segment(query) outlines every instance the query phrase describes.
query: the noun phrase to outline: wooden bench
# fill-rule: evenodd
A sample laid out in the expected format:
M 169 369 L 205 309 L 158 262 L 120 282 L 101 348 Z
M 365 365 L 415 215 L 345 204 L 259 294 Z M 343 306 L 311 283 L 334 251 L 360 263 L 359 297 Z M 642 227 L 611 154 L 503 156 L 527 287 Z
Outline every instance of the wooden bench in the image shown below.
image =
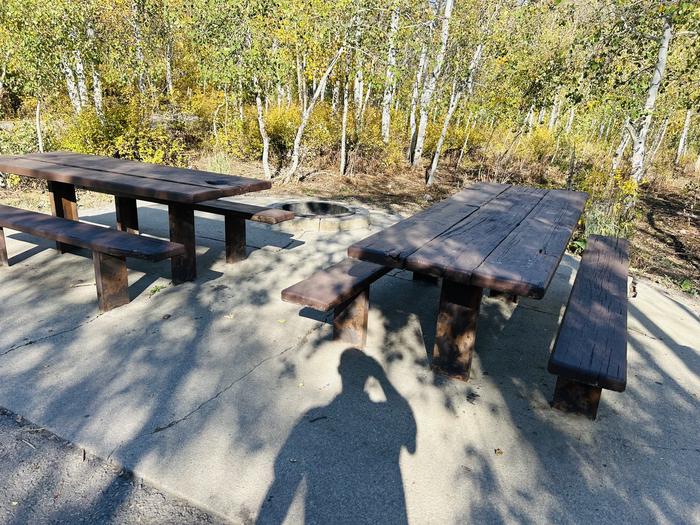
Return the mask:
M 346 258 L 341 262 L 320 271 L 308 278 L 282 291 L 282 297 L 284 301 L 305 306 L 324 312 L 333 311 L 333 340 L 341 340 L 363 348 L 366 342 L 369 304 L 369 288 L 372 283 L 388 272 L 390 268 L 378 264 Z
M 184 245 L 163 240 L 144 237 L 129 233 L 7 206 L 0 205 L 0 266 L 9 266 L 3 227 L 56 241 L 61 244 L 91 250 L 93 257 L 99 307 L 101 311 L 108 311 L 129 302 L 126 257 L 156 261 L 185 254 Z
M 246 255 L 246 234 L 245 219 L 266 224 L 276 224 L 295 218 L 294 213 L 286 210 L 264 207 L 243 203 L 217 199 L 197 203 L 193 205 L 194 210 L 215 214 L 223 215 L 225 220 L 225 232 L 226 262 L 233 263 L 245 259 Z
M 622 392 L 626 388 L 627 307 L 628 242 L 622 239 L 591 235 L 588 240 L 549 362 L 548 371 L 558 376 L 552 406 L 561 410 L 579 413 L 595 419 L 602 389 L 607 389 Z

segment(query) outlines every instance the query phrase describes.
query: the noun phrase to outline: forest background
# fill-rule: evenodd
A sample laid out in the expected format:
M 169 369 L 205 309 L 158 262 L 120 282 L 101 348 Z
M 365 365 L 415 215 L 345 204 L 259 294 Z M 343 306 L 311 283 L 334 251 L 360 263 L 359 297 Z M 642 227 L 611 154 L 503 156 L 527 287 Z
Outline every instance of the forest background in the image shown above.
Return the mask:
M 581 252 L 591 232 L 632 238 L 634 270 L 694 295 L 700 288 L 700 3 L 680 0 L 81 0 L 0 0 L 0 155 L 61 149 L 273 179 L 276 191 L 355 199 L 401 211 L 422 208 L 476 180 L 584 190 L 592 196 L 570 249 Z M 0 201 L 41 209 L 49 205 L 40 182 L 0 173 Z

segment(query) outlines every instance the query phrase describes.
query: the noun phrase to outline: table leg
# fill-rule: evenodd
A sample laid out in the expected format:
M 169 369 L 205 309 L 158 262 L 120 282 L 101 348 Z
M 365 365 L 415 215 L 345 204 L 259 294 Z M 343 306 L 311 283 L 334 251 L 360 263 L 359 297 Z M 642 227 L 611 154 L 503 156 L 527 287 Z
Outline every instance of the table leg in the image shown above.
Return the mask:
M 432 360 L 432 368 L 436 371 L 451 377 L 468 381 L 471 364 L 476 340 L 476 329 L 483 289 L 478 287 L 462 284 L 443 278 L 438 316 L 435 342 Z
M 172 279 L 174 284 L 178 284 L 196 279 L 196 249 L 194 219 L 194 211 L 192 207 L 185 204 L 173 203 L 169 205 L 169 215 L 170 241 L 185 245 L 185 253 L 184 255 L 171 258 Z
M 233 263 L 244 260 L 246 257 L 246 223 L 245 219 L 239 217 L 235 217 L 227 215 L 225 218 L 225 240 L 226 262 Z
M 9 261 L 7 253 L 5 236 L 4 233 L 4 229 L 0 226 L 0 266 L 9 266 Z
M 54 216 L 72 220 L 78 220 L 77 201 L 75 187 L 71 184 L 53 181 L 48 181 L 48 188 L 50 197 L 52 212 Z M 61 253 L 77 251 L 74 247 L 57 242 L 56 244 L 57 250 Z
M 123 231 L 136 234 L 139 233 L 137 205 L 136 199 L 125 197 L 115 196 L 115 201 L 117 229 Z

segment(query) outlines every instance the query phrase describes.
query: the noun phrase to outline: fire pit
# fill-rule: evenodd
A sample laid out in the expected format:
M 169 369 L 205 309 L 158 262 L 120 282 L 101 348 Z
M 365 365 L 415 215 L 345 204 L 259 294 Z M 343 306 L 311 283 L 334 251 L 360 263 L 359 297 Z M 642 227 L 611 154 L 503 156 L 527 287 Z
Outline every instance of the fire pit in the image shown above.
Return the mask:
M 336 202 L 328 201 L 295 199 L 273 204 L 272 207 L 294 212 L 297 218 L 279 224 L 279 230 L 290 232 L 311 231 L 332 232 L 368 228 L 370 223 L 368 210 L 364 208 Z

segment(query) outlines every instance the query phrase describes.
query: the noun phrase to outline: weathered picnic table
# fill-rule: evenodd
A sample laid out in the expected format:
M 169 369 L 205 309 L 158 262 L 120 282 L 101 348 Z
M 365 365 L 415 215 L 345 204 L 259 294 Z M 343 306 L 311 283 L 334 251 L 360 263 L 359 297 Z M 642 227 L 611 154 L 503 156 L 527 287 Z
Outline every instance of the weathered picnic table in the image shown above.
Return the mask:
M 245 225 L 242 218 L 229 230 L 232 203 L 223 201 L 218 205 L 214 199 L 268 189 L 272 186 L 269 181 L 145 163 L 108 157 L 61 152 L 54 152 L 14 156 L 0 156 L 0 171 L 47 180 L 51 199 L 52 211 L 55 216 L 78 221 L 75 187 L 115 195 L 117 229 L 138 234 L 137 199 L 168 205 L 171 241 L 185 246 L 185 254 L 172 257 L 172 278 L 175 283 L 193 280 L 196 276 L 194 212 L 199 206 L 205 211 L 223 210 L 227 220 L 227 256 L 230 249 L 240 252 L 241 237 L 245 246 Z M 234 211 L 247 219 L 257 212 L 248 206 L 244 211 Z M 263 214 L 261 221 L 270 222 L 286 219 Z M 287 213 L 280 210 L 262 210 L 274 213 Z M 230 242 L 228 236 L 238 236 Z
M 387 267 L 407 269 L 417 273 L 442 278 L 442 285 L 433 357 L 433 368 L 452 377 L 468 379 L 476 337 L 477 320 L 484 288 L 516 295 L 542 299 L 552 279 L 583 210 L 587 195 L 582 192 L 528 188 L 503 184 L 477 183 L 436 205 L 350 246 L 348 252 L 350 257 Z

